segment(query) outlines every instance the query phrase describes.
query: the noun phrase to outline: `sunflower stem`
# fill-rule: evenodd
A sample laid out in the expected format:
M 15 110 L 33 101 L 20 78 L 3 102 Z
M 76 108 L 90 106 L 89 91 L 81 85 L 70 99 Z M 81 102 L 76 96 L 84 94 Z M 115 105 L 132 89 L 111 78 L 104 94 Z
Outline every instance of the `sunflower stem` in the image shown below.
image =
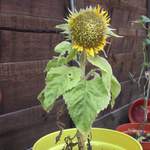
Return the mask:
M 78 149 L 81 150 L 85 150 L 85 138 L 82 133 L 78 130 L 77 133 L 78 145 Z
M 87 59 L 86 52 L 84 51 L 82 51 L 80 58 L 80 66 L 82 74 L 81 75 L 81 79 L 85 79 L 86 63 Z
M 86 51 L 82 51 L 80 58 L 80 66 L 82 74 L 81 75 L 81 80 L 85 80 L 86 76 L 85 77 L 86 72 L 85 74 L 86 70 L 86 66 L 87 58 Z M 78 140 L 78 149 L 81 150 L 85 150 L 85 140 L 86 142 L 84 135 L 78 130 L 77 138 Z

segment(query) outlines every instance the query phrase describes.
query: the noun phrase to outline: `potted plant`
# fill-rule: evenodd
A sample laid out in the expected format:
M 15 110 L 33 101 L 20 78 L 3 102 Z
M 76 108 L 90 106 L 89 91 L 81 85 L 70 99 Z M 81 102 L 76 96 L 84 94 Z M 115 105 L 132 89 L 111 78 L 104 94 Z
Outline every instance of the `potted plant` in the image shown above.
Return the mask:
M 141 148 L 138 142 L 137 142 L 132 138 L 116 131 L 111 130 L 103 129 L 92 128 L 92 124 L 96 118 L 97 114 L 101 111 L 105 109 L 110 103 L 113 107 L 116 98 L 120 92 L 121 88 L 119 83 L 113 74 L 111 66 L 105 58 L 98 55 L 99 52 L 104 52 L 104 46 L 108 43 L 107 38 L 111 36 L 119 37 L 111 30 L 113 30 L 110 26 L 110 19 L 107 12 L 98 6 L 96 7 L 88 7 L 79 11 L 71 12 L 69 16 L 66 20 L 65 24 L 58 25 L 55 27 L 61 29 L 66 36 L 66 40 L 58 44 L 55 48 L 55 52 L 59 53 L 59 56 L 55 57 L 49 61 L 46 67 L 46 71 L 45 88 L 41 92 L 38 97 L 44 109 L 48 112 L 51 110 L 56 100 L 62 95 L 66 105 L 70 116 L 74 123 L 76 128 L 74 129 L 63 130 L 62 132 L 55 132 L 48 135 L 42 138 L 34 144 L 33 150 L 48 150 L 52 149 L 59 150 L 68 150 L 77 149 L 82 150 L 89 149 L 98 150 L 102 149 L 110 150 L 113 148 L 116 150 L 126 149 L 134 147 L 138 150 L 142 149 Z M 92 64 L 94 67 L 89 72 L 87 68 L 88 64 Z M 73 65 L 69 66 L 68 63 L 72 60 L 74 61 Z M 129 145 L 123 142 L 125 140 L 129 141 Z
M 141 87 L 140 85 L 141 79 L 144 73 L 144 83 L 145 83 L 144 87 L 143 98 L 138 99 L 132 103 L 129 109 L 128 113 L 129 119 L 131 123 L 124 124 L 117 127 L 117 130 L 120 131 L 124 132 L 132 136 L 142 143 L 142 145 L 144 150 L 149 150 L 150 148 L 150 123 L 149 125 L 150 117 L 150 102 L 149 98 L 150 88 L 150 73 L 149 69 L 150 65 L 149 53 L 147 49 L 146 48 L 149 44 L 150 46 L 150 32 L 149 28 L 146 27 L 146 23 L 150 23 L 150 18 L 149 18 L 145 16 L 141 16 L 139 20 L 134 22 L 135 23 L 140 23 L 147 32 L 147 36 L 143 41 L 143 46 L 144 62 L 143 62 L 140 76 L 137 82 L 139 87 Z

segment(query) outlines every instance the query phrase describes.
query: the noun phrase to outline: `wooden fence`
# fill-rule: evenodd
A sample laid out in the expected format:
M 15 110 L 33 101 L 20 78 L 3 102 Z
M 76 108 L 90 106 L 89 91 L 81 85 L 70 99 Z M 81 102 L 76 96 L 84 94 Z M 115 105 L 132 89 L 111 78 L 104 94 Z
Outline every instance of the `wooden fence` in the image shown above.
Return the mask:
M 69 0 L 0 0 L 0 150 L 24 150 L 31 146 L 39 137 L 55 130 L 57 130 L 56 123 L 57 117 L 57 113 L 61 104 L 59 102 L 50 114 L 46 114 L 41 108 L 37 99 L 37 95 L 44 85 L 44 75 L 43 70 L 48 59 L 50 59 L 54 53 L 53 49 L 56 44 L 64 38 L 54 29 L 55 25 L 63 22 L 63 18 L 68 14 Z M 146 0 L 76 0 L 76 4 L 77 8 L 85 7 L 87 5 L 95 5 L 99 2 L 103 7 L 107 8 L 112 19 L 111 25 L 115 28 L 117 28 L 117 33 L 124 36 L 124 38 L 116 39 L 113 40 L 110 48 L 109 56 L 109 60 L 113 67 L 114 72 L 121 83 L 122 87 L 122 91 L 117 101 L 112 113 L 109 108 L 100 114 L 97 121 L 95 122 L 95 126 L 101 126 L 110 127 L 114 127 L 126 116 L 127 106 L 134 98 L 139 96 L 140 94 L 135 84 L 132 83 L 129 78 L 129 72 L 134 73 L 136 78 L 139 76 L 140 68 L 143 58 L 142 51 L 142 40 L 146 33 L 138 26 L 132 26 L 131 21 L 136 20 L 141 15 L 147 15 Z M 66 110 L 61 118 L 63 122 L 65 122 L 67 128 L 72 126 L 71 122 Z M 110 114 L 114 114 L 118 109 L 120 114 L 108 116 Z M 120 111 L 122 107 L 124 111 Z M 112 120 L 116 120 L 114 124 Z

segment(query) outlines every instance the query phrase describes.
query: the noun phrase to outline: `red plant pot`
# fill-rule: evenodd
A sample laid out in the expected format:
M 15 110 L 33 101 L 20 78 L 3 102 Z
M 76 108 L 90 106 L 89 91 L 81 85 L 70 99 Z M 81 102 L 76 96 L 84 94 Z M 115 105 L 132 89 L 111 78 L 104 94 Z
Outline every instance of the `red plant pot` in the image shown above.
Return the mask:
M 123 132 L 129 135 L 132 135 L 130 134 L 134 132 L 130 132 L 135 130 L 138 131 L 142 130 L 140 128 L 141 124 L 139 123 L 129 123 L 121 125 L 116 128 L 117 131 Z M 143 148 L 143 150 L 150 150 L 150 142 L 141 142 L 141 144 Z M 150 133 L 150 124 L 146 124 L 144 127 L 144 128 L 143 132 L 146 133 Z
M 144 102 L 145 101 L 142 97 L 141 99 L 138 99 L 131 104 L 129 108 L 128 115 L 129 119 L 131 123 L 142 123 L 144 120 L 144 108 L 143 110 Z M 150 122 L 150 98 L 148 101 L 148 109 L 147 107 L 148 117 L 147 115 L 148 119 L 148 122 Z

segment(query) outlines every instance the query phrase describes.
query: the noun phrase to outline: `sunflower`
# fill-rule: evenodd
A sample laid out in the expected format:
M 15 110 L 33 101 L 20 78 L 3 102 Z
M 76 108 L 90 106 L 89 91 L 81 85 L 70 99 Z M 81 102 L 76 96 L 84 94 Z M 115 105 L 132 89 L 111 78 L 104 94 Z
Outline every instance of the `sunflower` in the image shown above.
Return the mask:
M 72 39 L 73 48 L 77 50 L 78 51 L 86 51 L 87 55 L 92 56 L 93 56 L 98 53 L 98 52 L 103 50 L 105 45 L 106 45 L 107 33 L 109 25 L 110 19 L 108 15 L 108 12 L 101 9 L 99 5 L 98 6 L 93 8 L 91 7 L 85 8 L 87 9 L 81 9 L 79 12 L 75 11 L 76 12 L 71 12 L 67 20 L 69 31 L 70 29 L 71 41 Z

